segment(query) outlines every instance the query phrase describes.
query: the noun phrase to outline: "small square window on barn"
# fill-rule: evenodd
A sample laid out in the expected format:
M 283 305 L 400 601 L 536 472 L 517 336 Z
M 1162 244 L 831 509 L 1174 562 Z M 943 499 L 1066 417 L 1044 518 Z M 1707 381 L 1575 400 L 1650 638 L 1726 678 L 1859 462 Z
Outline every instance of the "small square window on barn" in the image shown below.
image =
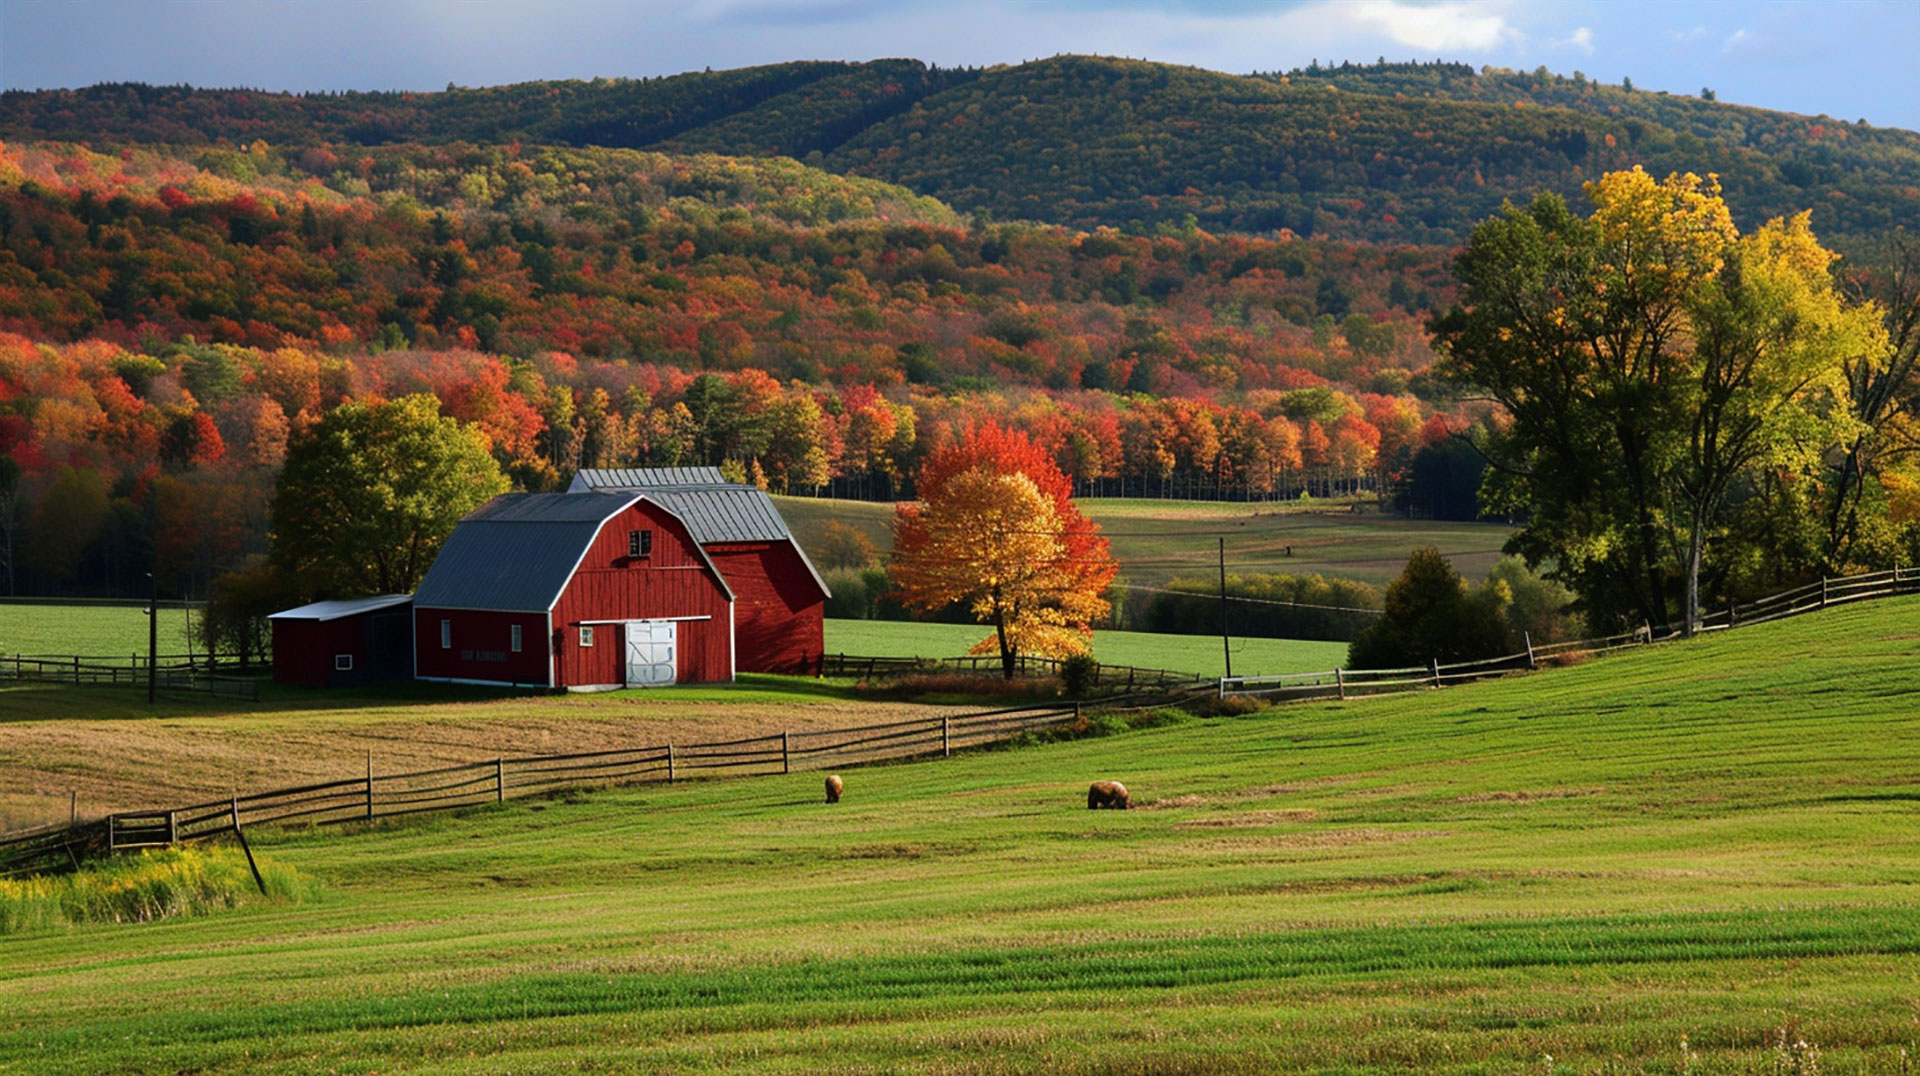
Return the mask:
M 584 648 L 592 647 L 594 644 L 594 628 L 591 626 L 584 625 L 579 628 L 579 645 Z
M 336 654 L 334 660 L 334 669 L 337 671 L 351 671 L 353 668 L 353 656 L 350 654 Z
M 652 532 L 649 528 L 629 531 L 629 548 L 628 557 L 644 557 L 650 555 L 652 542 Z
M 511 651 L 517 653 L 522 651 L 522 625 L 515 624 L 510 626 L 510 647 Z
M 440 622 L 440 645 L 442 649 L 451 649 L 451 623 L 450 619 L 442 619 Z

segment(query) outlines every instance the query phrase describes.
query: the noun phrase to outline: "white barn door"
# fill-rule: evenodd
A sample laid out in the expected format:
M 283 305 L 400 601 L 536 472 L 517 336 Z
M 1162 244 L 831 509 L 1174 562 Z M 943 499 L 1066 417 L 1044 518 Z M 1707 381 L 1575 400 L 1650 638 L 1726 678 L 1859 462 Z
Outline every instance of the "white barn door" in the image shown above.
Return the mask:
M 625 623 L 626 669 L 627 686 L 656 686 L 673 684 L 676 680 L 677 658 L 677 623 L 670 621 L 630 621 Z

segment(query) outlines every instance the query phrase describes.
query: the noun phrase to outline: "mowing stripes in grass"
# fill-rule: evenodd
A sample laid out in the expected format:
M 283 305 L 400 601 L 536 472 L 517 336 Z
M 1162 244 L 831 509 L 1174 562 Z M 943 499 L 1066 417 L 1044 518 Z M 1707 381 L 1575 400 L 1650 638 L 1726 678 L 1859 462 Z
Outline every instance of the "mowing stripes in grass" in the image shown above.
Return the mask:
M 1077 946 L 994 947 L 854 960 L 808 961 L 684 973 L 537 975 L 423 991 L 265 1006 L 228 1014 L 191 1011 L 102 1020 L 83 1028 L 0 1032 L 0 1057 L 37 1048 L 43 1060 L 86 1053 L 99 1041 L 155 1047 L 253 1038 L 270 1029 L 277 1036 L 743 1005 L 841 1005 L 874 1001 L 1004 998 L 1029 994 L 1187 989 L 1312 977 L 1316 979 L 1491 969 L 1613 967 L 1702 961 L 1778 961 L 1872 955 L 1920 955 L 1920 909 L 1887 905 L 1640 917 L 1561 918 L 1443 923 L 1373 929 L 1318 929 L 1254 935 L 1112 940 Z

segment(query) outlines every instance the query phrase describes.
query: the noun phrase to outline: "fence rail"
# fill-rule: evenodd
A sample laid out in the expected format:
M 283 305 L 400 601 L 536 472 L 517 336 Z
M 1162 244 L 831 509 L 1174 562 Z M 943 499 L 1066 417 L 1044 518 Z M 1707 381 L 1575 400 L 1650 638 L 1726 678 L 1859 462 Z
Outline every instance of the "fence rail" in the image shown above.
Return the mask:
M 869 678 L 943 672 L 1000 674 L 1003 660 L 996 655 L 967 656 L 946 658 L 909 657 L 884 657 L 835 654 L 821 657 L 822 676 Z M 1096 663 L 1092 680 L 1094 687 L 1116 692 L 1210 682 L 1211 678 L 1188 672 Z M 1014 658 L 1016 675 L 1058 675 L 1062 662 L 1056 659 L 1019 654 Z
M 83 655 L 37 656 L 17 654 L 10 656 L 0 655 L 0 680 L 77 685 L 100 685 L 143 686 L 147 683 L 150 666 L 143 655 L 133 655 L 126 659 Z M 164 690 L 201 692 L 223 697 L 258 701 L 258 679 L 207 671 L 207 665 L 219 659 L 201 655 L 164 655 L 150 667 L 156 687 Z
M 365 777 L 314 783 L 164 809 L 118 812 L 101 819 L 26 831 L 0 838 L 0 878 L 68 869 L 90 857 L 126 849 L 166 846 L 203 840 L 257 826 L 294 823 L 328 825 L 479 806 L 571 787 L 678 781 L 697 775 L 761 776 L 912 757 L 940 757 L 1005 740 L 1022 733 L 1070 725 L 1081 719 L 1079 705 L 1059 705 L 982 711 L 850 728 L 785 732 L 722 742 L 656 745 L 567 754 L 508 756 L 398 774 L 375 773 L 370 757 Z
M 1529 639 L 1524 652 L 1476 661 L 1382 670 L 1335 670 L 1262 676 L 1219 678 L 1218 696 L 1254 696 L 1276 701 L 1361 697 L 1433 688 L 1535 668 L 1540 660 L 1574 652 L 1601 653 L 1673 639 L 1683 634 L 1682 626 L 1667 624 L 1604 637 L 1535 645 Z M 1851 602 L 1920 592 L 1920 569 L 1898 568 L 1890 570 L 1824 579 L 1748 603 L 1735 603 L 1703 615 L 1697 626 L 1698 631 L 1719 631 L 1767 622 Z

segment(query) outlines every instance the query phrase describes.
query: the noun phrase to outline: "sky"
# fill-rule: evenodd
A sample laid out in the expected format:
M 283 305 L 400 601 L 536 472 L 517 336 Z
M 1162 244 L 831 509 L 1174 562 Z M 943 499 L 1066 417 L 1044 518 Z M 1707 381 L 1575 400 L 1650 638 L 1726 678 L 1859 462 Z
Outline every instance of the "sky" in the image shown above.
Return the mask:
M 1072 52 L 1134 57 L 1234 73 L 1279 70 L 1320 62 L 1435 59 L 1586 76 L 1613 84 L 1629 76 L 1637 88 L 1692 94 L 1711 87 L 1722 101 L 1920 130 L 1920 0 L 947 0 L 0 0 L 0 88 L 31 89 L 121 81 L 298 91 L 432 89 L 543 79 L 650 76 L 805 59 L 915 58 L 945 66 L 989 66 Z

